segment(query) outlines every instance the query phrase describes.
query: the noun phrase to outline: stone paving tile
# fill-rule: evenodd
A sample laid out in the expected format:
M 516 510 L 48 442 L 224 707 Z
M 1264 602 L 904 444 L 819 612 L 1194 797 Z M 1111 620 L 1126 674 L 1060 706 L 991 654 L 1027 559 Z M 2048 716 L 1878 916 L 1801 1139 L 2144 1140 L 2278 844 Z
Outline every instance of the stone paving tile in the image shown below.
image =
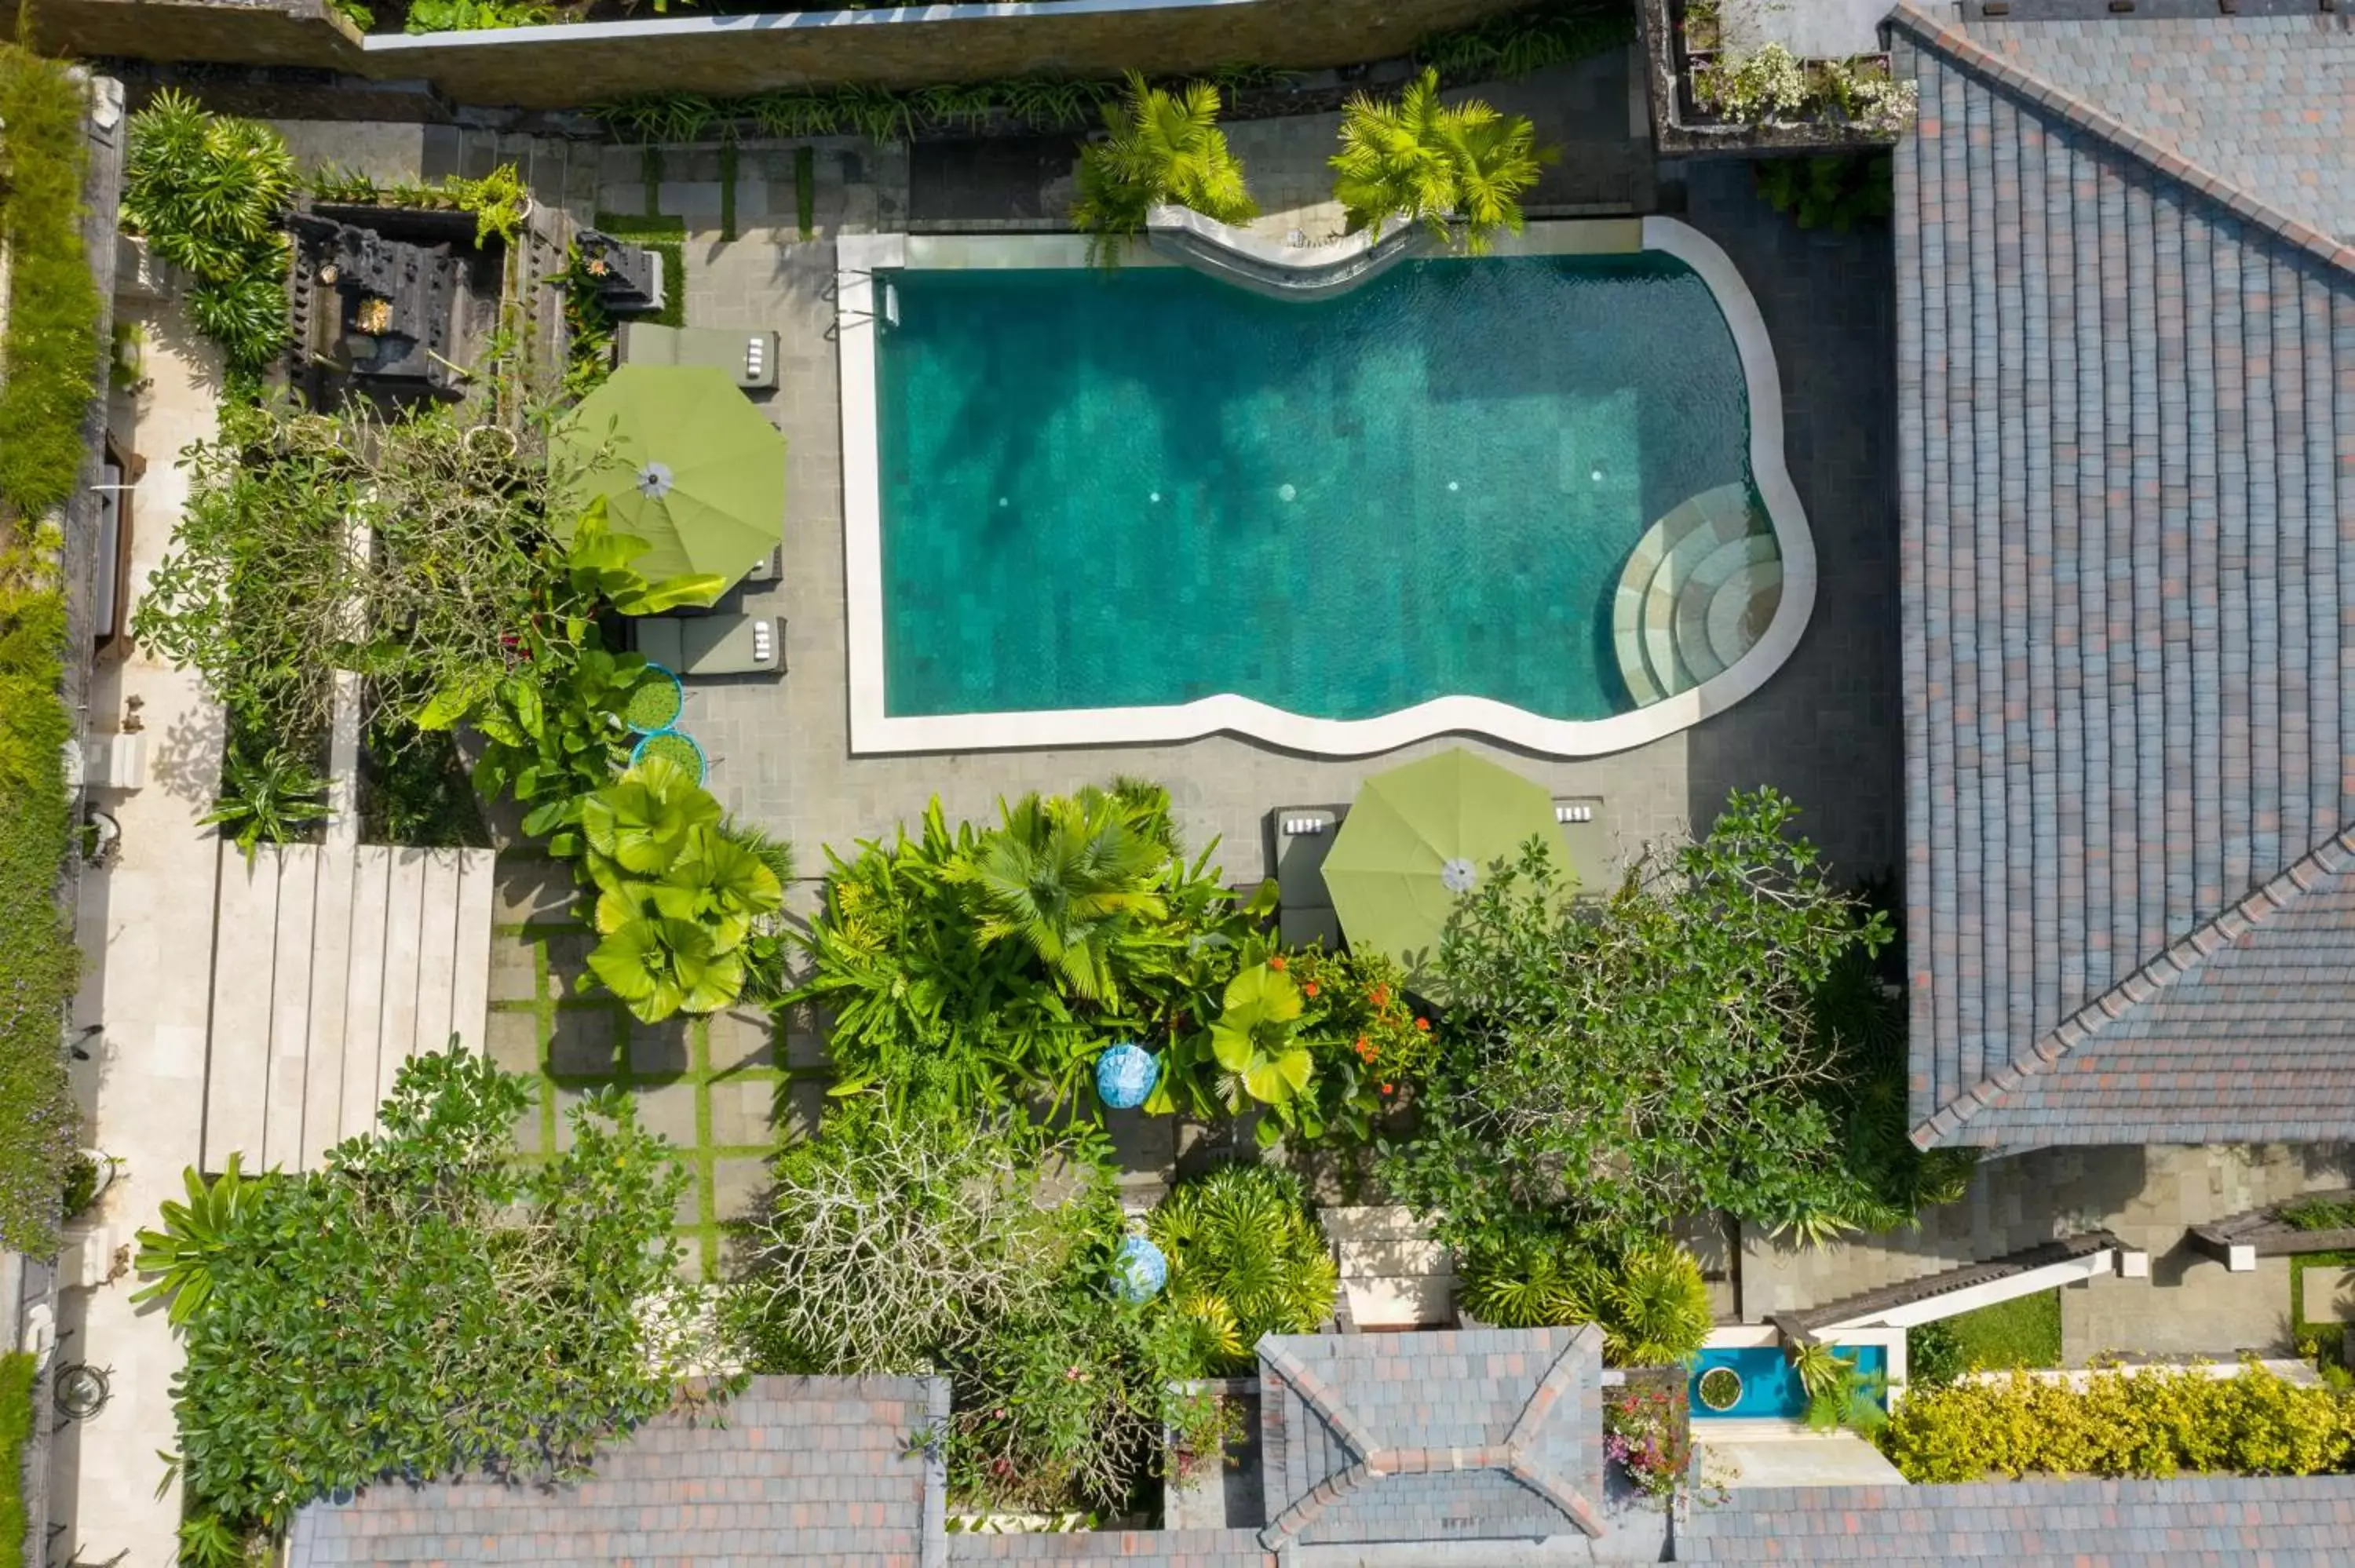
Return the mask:
M 618 1024 L 616 1010 L 609 1003 L 570 1003 L 554 1008 L 548 1062 L 550 1075 L 559 1080 L 613 1077 L 618 1072 Z
M 539 945 L 520 930 L 496 933 L 492 939 L 488 997 L 493 1002 L 534 1001 L 538 997 Z
M 711 1016 L 707 1024 L 710 1068 L 716 1074 L 730 1073 L 743 1068 L 766 1068 L 774 1066 L 773 1039 L 775 1027 L 766 1012 L 749 1007 L 737 1007 Z
M 773 1079 L 732 1077 L 711 1082 L 708 1086 L 710 1145 L 714 1148 L 765 1147 L 770 1141 L 771 1115 L 778 1086 Z
M 759 1201 L 769 1186 L 770 1177 L 765 1160 L 737 1158 L 714 1160 L 711 1186 L 716 1221 L 723 1225 L 751 1217 L 756 1213 Z
M 542 1024 L 538 1009 L 501 1008 L 490 1012 L 486 1026 L 486 1048 L 493 1061 L 505 1071 L 535 1076 L 541 1073 Z
M 664 1136 L 683 1150 L 695 1151 L 702 1140 L 698 1133 L 698 1085 L 684 1080 L 651 1087 L 640 1086 L 634 1096 L 640 1124 L 649 1131 Z
M 628 1037 L 628 1075 L 639 1082 L 666 1082 L 686 1076 L 692 1068 L 692 1044 L 689 1022 L 684 1016 L 651 1025 L 624 1021 Z

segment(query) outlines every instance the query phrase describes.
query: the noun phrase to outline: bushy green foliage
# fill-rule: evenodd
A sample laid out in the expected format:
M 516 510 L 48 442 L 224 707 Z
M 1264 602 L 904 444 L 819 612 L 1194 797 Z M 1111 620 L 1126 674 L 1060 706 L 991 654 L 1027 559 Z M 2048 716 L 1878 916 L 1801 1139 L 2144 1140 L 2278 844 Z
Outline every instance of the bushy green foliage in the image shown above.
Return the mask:
M 1437 70 L 1427 69 L 1393 102 L 1380 101 L 1362 92 L 1351 95 L 1343 111 L 1339 152 L 1328 161 L 1336 173 L 1335 191 L 1353 231 L 1372 228 L 1395 216 L 1423 224 L 1440 239 L 1478 254 L 1487 250 L 1497 232 L 1519 233 L 1524 223 L 1518 197 L 1537 182 L 1541 167 L 1557 160 L 1558 149 L 1539 146 L 1532 122 L 1523 116 L 1506 116 L 1477 99 L 1449 105 L 1440 100 Z
M 2230 1378 L 2215 1379 L 2198 1370 L 2098 1371 L 2082 1392 L 2016 1372 L 2010 1379 L 1914 1390 L 1891 1416 L 1878 1441 L 1909 1482 L 1965 1482 L 1995 1474 L 2015 1478 L 2030 1473 L 2164 1478 L 2186 1471 L 2300 1476 L 2346 1467 L 2355 1438 L 2348 1401 L 2327 1388 L 2297 1387 L 2253 1364 Z
M 1625 46 L 1636 37 L 1636 15 L 1630 0 L 1541 0 L 1539 4 L 1495 16 L 1466 27 L 1426 36 L 1413 46 L 1413 58 L 1452 83 L 1517 78 L 1550 66 L 1590 58 Z
M 2058 1367 L 2062 1360 L 2062 1299 L 2056 1288 L 1982 1308 L 1908 1330 L 1908 1379 L 1917 1382 L 1923 1380 L 1922 1363 L 1916 1360 L 1917 1342 L 1929 1352 L 1932 1381 L 1950 1381 L 1960 1372 Z
M 1605 1355 L 1614 1366 L 1658 1365 L 1687 1361 L 1701 1348 L 1714 1321 L 1708 1289 L 1698 1262 L 1684 1248 L 1664 1241 L 1646 1241 L 1615 1255 L 1584 1248 L 1562 1237 L 1533 1230 L 1510 1241 L 1476 1247 L 1464 1255 L 1460 1288 L 1465 1306 L 1482 1321 L 1512 1328 L 1597 1324 L 1604 1329 Z
M 2282 1222 L 2300 1231 L 2355 1229 L 2355 1197 L 2318 1196 L 2296 1201 L 2283 1206 L 2279 1213 Z
M 1103 105 L 1104 138 L 1083 144 L 1077 174 L 1077 196 L 1070 217 L 1075 228 L 1108 239 L 1141 234 L 1151 208 L 1162 205 L 1181 206 L 1229 225 L 1246 223 L 1259 212 L 1245 185 L 1243 170 L 1216 123 L 1222 101 L 1216 85 L 1197 79 L 1172 90 L 1153 86 L 1139 73 L 1130 73 L 1125 101 Z
M 1801 229 L 1827 227 L 1844 234 L 1860 223 L 1886 222 L 1892 211 L 1892 158 L 1886 153 L 1764 160 L 1753 163 L 1753 183 L 1760 196 L 1778 212 L 1791 215 Z
M 176 90 L 165 89 L 131 120 L 129 150 L 124 166 L 123 215 L 161 258 L 193 275 L 186 302 L 192 321 L 221 347 L 231 368 L 250 371 L 268 365 L 285 344 L 289 316 L 284 293 L 289 249 L 279 225 L 294 192 L 293 160 L 278 132 L 261 122 L 211 114 Z
M 102 304 L 90 272 L 81 229 L 86 102 L 83 90 L 59 63 L 41 58 L 15 44 L 0 43 L 0 247 L 9 255 L 5 339 L 0 339 L 0 542 L 5 542 L 7 514 L 37 519 L 67 499 L 86 453 L 81 424 L 98 387 L 98 326 Z
M 249 731 L 233 737 L 225 750 L 220 793 L 212 810 L 197 820 L 200 826 L 218 826 L 239 848 L 250 867 L 261 843 L 282 844 L 304 841 L 313 825 L 328 817 L 325 780 L 304 756 Z
M 1252 1348 L 1263 1335 L 1312 1333 L 1332 1315 L 1337 1280 L 1336 1264 L 1295 1177 L 1267 1166 L 1229 1166 L 1204 1178 L 1178 1185 L 1148 1217 L 1147 1232 L 1167 1258 L 1169 1305 L 1192 1330 L 1199 1357 L 1199 1374 L 1221 1376 L 1247 1370 L 1253 1364 Z
M 1239 947 L 1267 905 L 1234 906 L 1205 853 L 1189 863 L 1177 849 L 1166 794 L 1145 787 L 1119 786 L 1064 800 L 1003 802 L 996 827 L 949 826 L 935 800 L 915 836 L 862 842 L 854 860 L 832 854 L 824 906 L 803 943 L 812 960 L 807 979 L 789 1000 L 819 1004 L 834 1020 L 829 1047 L 850 1084 L 883 1083 L 897 1097 L 937 1094 L 971 1106 L 1040 1093 L 1066 1102 L 1080 1092 L 1095 1052 L 1122 1037 L 1157 1047 L 1215 1015 Z
M 1384 1169 L 1393 1190 L 1438 1220 L 1442 1234 L 1464 1249 L 1507 1243 L 1531 1219 L 1592 1245 L 1622 1250 L 1658 1234 L 1675 1216 L 1718 1208 L 1774 1231 L 1813 1234 L 1886 1217 L 1883 1195 L 1852 1164 L 1843 1134 L 1853 1067 L 1815 1013 L 1815 995 L 1849 952 L 1877 950 L 1891 928 L 1826 882 L 1814 848 L 1788 831 L 1796 809 L 1772 791 L 1735 795 L 1704 840 L 1645 854 L 1622 886 L 1597 903 L 1565 903 L 1543 856 L 1529 853 L 1460 902 L 1440 950 L 1445 993 L 1455 999 L 1418 1138 L 1391 1149 Z
M 364 732 L 360 756 L 360 808 L 364 842 L 431 847 L 488 847 L 491 842 L 479 802 L 452 735 L 445 731 L 421 732 L 411 723 L 376 715 Z
M 331 165 L 314 171 L 305 181 L 315 198 L 325 203 L 433 210 L 454 209 L 474 214 L 477 221 L 475 243 L 479 248 L 495 237 L 511 245 L 519 236 L 529 195 L 516 164 L 499 164 L 480 179 L 450 175 L 431 185 L 412 183 L 383 184 L 364 174 L 347 172 Z
M 14 1542 L 25 1541 L 28 1526 L 23 1497 L 24 1451 L 32 1435 L 35 1419 L 35 1397 L 38 1371 L 37 1359 L 29 1352 L 13 1351 L 0 1355 L 0 1541 Z
M 593 922 L 600 939 L 588 957 L 588 975 L 621 1000 L 642 1022 L 658 1022 L 677 1013 L 709 1014 L 734 1003 L 758 969 L 774 969 L 780 955 L 766 924 L 783 906 L 781 880 L 767 862 L 728 832 L 719 803 L 691 776 L 666 759 L 651 756 L 581 802 L 582 866 L 595 893 Z
M 485 30 L 539 25 L 556 19 L 557 8 L 539 0 L 410 0 L 403 30 L 413 35 L 449 31 Z
M 1951 1383 L 1970 1369 L 1965 1348 L 1950 1319 L 1939 1319 L 1912 1327 L 1907 1331 L 1908 1388 L 1917 1390 L 1937 1387 Z
M 52 564 L 55 533 L 46 530 L 18 547 L 0 549 L 0 1244 L 41 1257 L 54 1250 L 63 1174 L 78 1141 L 79 1118 L 68 1079 L 61 1032 L 79 974 L 78 950 L 56 896 L 71 839 L 71 803 L 65 788 L 61 749 L 74 727 L 59 687 L 67 633 L 65 607 Z
M 691 1369 L 709 1363 L 696 1294 L 679 1284 L 671 1219 L 686 1177 L 665 1141 L 637 1127 L 628 1097 L 607 1093 L 575 1109 L 570 1147 L 545 1161 L 524 1162 L 513 1150 L 513 1127 L 527 1103 L 525 1085 L 479 1056 L 455 1050 L 407 1063 L 381 1112 L 382 1130 L 338 1145 L 321 1171 L 245 1184 L 232 1213 L 212 1217 L 202 1271 L 208 1288 L 193 1308 L 176 1309 L 186 1361 L 173 1381 L 192 1552 L 276 1528 L 312 1497 L 395 1475 L 427 1480 L 471 1470 L 524 1478 L 579 1472 L 603 1437 L 671 1406 Z M 145 1233 L 142 1269 L 174 1266 L 186 1251 L 169 1233 Z M 191 1173 L 191 1211 L 203 1183 Z
M 750 1228 L 753 1265 L 729 1301 L 728 1319 L 755 1370 L 847 1374 L 943 1369 L 954 1382 L 954 1414 L 943 1438 L 952 1491 L 962 1505 L 1026 1509 L 1116 1508 L 1157 1464 L 1161 1433 L 1174 1428 L 1199 1451 L 1212 1445 L 1210 1404 L 1170 1386 L 1193 1372 L 1188 1327 L 1163 1303 L 1124 1304 L 1110 1288 L 1111 1253 L 1123 1227 L 1100 1134 L 1055 1137 L 1012 1112 L 976 1118 L 935 1107 L 894 1107 L 875 1093 L 843 1097 L 813 1140 L 790 1142 L 778 1156 L 771 1209 Z

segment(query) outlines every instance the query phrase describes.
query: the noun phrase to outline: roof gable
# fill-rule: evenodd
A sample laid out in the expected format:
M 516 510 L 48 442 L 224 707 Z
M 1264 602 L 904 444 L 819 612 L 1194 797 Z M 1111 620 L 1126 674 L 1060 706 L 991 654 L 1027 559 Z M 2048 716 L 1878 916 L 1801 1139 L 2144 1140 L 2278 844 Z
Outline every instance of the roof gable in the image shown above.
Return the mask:
M 1261 1341 L 1263 1465 L 1269 1523 L 1261 1539 L 1271 1550 L 1303 1544 L 1604 1534 L 1595 1502 L 1602 1496 L 1600 1333 L 1590 1325 L 1578 1330 L 1451 1331 L 1406 1335 L 1272 1336 Z
M 2355 921 L 2332 900 L 2316 901 L 2296 923 L 2303 960 L 2273 965 L 2267 984 L 2206 989 L 2143 1034 L 2118 1023 L 2157 992 L 2144 969 L 2355 821 L 2355 251 L 2035 75 L 2028 47 L 1997 55 L 1919 11 L 1891 19 L 1895 70 L 1921 84 L 1921 120 L 1896 150 L 1901 512 L 1914 1113 L 1918 1141 L 2038 1145 L 2289 1136 L 2276 1107 L 2241 1093 L 2252 1070 L 2304 1072 L 2310 1102 L 2355 1096 L 2355 1057 L 2296 1024 L 2323 967 L 2355 964 Z M 2240 1012 L 2228 1030 L 2212 1011 L 2227 994 Z

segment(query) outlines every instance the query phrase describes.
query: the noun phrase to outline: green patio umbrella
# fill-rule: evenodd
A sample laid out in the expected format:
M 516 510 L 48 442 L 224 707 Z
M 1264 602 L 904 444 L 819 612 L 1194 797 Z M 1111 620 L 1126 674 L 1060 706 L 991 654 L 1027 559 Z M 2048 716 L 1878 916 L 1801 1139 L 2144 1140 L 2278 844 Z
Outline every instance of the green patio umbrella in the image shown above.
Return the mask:
M 1534 835 L 1541 841 L 1565 890 L 1572 877 L 1566 843 L 1549 791 L 1508 769 L 1458 747 L 1378 775 L 1364 783 L 1323 863 L 1322 872 L 1339 923 L 1353 949 L 1388 952 L 1423 980 L 1435 961 L 1443 928 L 1456 899 L 1486 880 L 1497 860 L 1518 861 L 1522 845 Z
M 579 505 L 604 495 L 613 531 L 645 538 L 651 547 L 632 565 L 650 580 L 693 574 L 719 576 L 731 586 L 782 541 L 785 440 L 721 369 L 709 366 L 624 365 L 583 400 L 555 431 L 555 451 L 578 465 L 611 437 L 607 461 L 585 471 L 570 498 Z

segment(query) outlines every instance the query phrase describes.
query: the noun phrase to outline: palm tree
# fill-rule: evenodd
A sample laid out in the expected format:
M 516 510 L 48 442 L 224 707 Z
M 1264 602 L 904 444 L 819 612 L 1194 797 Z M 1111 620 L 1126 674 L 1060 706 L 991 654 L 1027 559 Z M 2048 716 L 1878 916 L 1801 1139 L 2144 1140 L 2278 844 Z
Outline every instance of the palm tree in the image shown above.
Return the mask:
M 951 869 L 954 878 L 978 886 L 987 909 L 979 930 L 985 943 L 1017 938 L 1026 943 L 1075 995 L 1100 1002 L 1115 999 L 1117 987 L 1111 958 L 1124 938 L 1135 933 L 1139 922 L 1159 920 L 1167 911 L 1158 889 L 1168 853 L 1138 822 L 1127 801 L 1092 787 L 1072 797 L 1043 800 L 1034 792 L 1009 808 L 1001 803 L 1002 827 L 985 837 Z
M 1440 101 L 1437 72 L 1428 69 L 1392 104 L 1357 93 L 1344 106 L 1340 152 L 1328 161 L 1336 172 L 1335 195 L 1346 209 L 1351 231 L 1376 226 L 1393 214 L 1427 223 L 1442 239 L 1452 243 L 1459 238 L 1473 254 L 1484 252 L 1498 229 L 1518 233 L 1524 224 L 1517 196 L 1535 183 L 1542 167 L 1557 160 L 1559 149 L 1537 146 L 1534 126 L 1525 116 L 1506 116 L 1477 99 L 1450 106 Z
M 1241 163 L 1232 155 L 1216 122 L 1221 102 L 1216 87 L 1202 81 L 1189 82 L 1176 93 L 1148 85 L 1140 72 L 1130 72 L 1126 101 L 1103 106 L 1107 138 L 1082 146 L 1078 175 L 1079 197 L 1071 213 L 1075 228 L 1102 237 L 1128 236 L 1142 232 L 1151 207 L 1179 205 L 1227 224 L 1245 223 L 1259 212 L 1246 188 Z

